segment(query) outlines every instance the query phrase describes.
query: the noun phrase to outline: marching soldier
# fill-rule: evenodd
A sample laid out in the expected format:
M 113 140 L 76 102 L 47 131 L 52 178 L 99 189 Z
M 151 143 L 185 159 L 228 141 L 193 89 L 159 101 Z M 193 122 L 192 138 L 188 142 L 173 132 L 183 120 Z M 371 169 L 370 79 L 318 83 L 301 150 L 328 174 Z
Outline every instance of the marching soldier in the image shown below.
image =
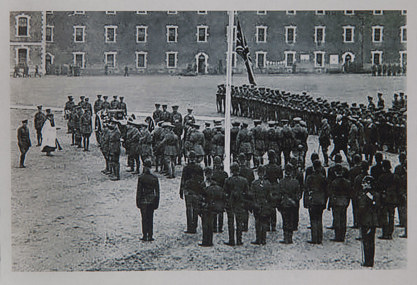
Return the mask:
M 94 103 L 94 114 L 98 115 L 96 114 L 103 109 L 103 100 L 101 99 L 102 95 L 98 94 L 97 97 L 96 101 Z
M 279 181 L 279 186 L 280 204 L 279 209 L 281 213 L 283 222 L 283 228 L 284 240 L 280 241 L 280 243 L 287 244 L 292 244 L 293 231 L 297 230 L 298 222 L 298 202 L 302 195 L 301 188 L 299 182 L 295 179 L 293 173 L 295 167 L 288 163 L 285 167 L 285 175 L 283 179 Z
M 307 177 L 304 193 L 304 207 L 308 208 L 310 217 L 311 231 L 311 241 L 308 241 L 308 243 L 315 244 L 322 244 L 323 231 L 322 222 L 322 213 L 326 206 L 327 196 L 326 189 L 327 185 L 325 176 L 321 172 L 321 164 L 319 160 L 315 160 L 313 163 L 314 172 Z
M 205 122 L 205 128 L 202 132 L 204 136 L 204 142 L 205 142 L 203 147 L 204 153 L 204 163 L 205 167 L 211 166 L 212 154 L 213 144 L 212 140 L 215 131 L 210 128 L 210 124 L 209 122 Z M 224 142 L 223 145 L 224 147 Z
M 31 146 L 30 135 L 29 130 L 27 126 L 28 122 L 28 120 L 22 120 L 22 125 L 18 128 L 17 133 L 18 144 L 20 152 L 21 153 L 20 158 L 19 167 L 21 168 L 25 168 L 24 161 L 25 163 L 25 158 L 26 154 Z
M 253 141 L 251 133 L 247 128 L 248 124 L 244 122 L 242 125 L 240 130 L 237 136 L 236 141 L 237 149 L 239 153 L 239 157 L 242 152 L 245 156 L 246 160 L 246 164 L 249 168 L 250 166 L 250 161 L 252 157 L 253 151 Z
M 198 200 L 198 196 L 201 192 L 202 183 L 204 180 L 204 175 L 202 167 L 196 163 L 196 156 L 194 151 L 190 151 L 189 156 L 189 162 L 183 169 L 181 180 L 180 191 L 180 198 L 183 199 L 185 198 L 186 209 L 187 229 L 184 233 L 195 234 L 196 232 L 198 220 Z
M 224 185 L 224 189 L 226 197 L 226 207 L 228 223 L 229 241 L 224 244 L 231 246 L 239 245 L 243 245 L 242 238 L 242 231 L 244 222 L 245 202 L 245 198 L 248 194 L 249 188 L 248 181 L 243 177 L 239 176 L 240 169 L 238 163 L 232 163 L 230 169 L 232 176 L 226 179 Z M 235 226 L 235 220 L 236 222 L 236 229 Z
M 257 168 L 260 164 L 263 165 L 263 157 L 265 153 L 266 149 L 265 144 L 265 131 L 263 127 L 261 125 L 262 121 L 260 120 L 254 120 L 255 127 L 251 130 L 252 138 L 254 145 L 253 155 L 254 167 Z
M 215 156 L 213 159 L 213 169 L 212 180 L 216 181 L 216 184 L 220 186 L 223 190 L 225 179 L 229 178 L 228 177 L 228 175 L 224 170 L 224 166 L 223 168 L 222 160 L 219 156 Z M 213 228 L 215 233 L 219 232 L 219 233 L 223 232 L 223 220 L 224 222 L 223 213 L 224 211 L 215 214 L 213 218 Z
M 154 210 L 158 209 L 160 197 L 160 191 L 159 182 L 157 176 L 153 175 L 151 171 L 152 162 L 148 159 L 143 162 L 143 172 L 138 178 L 137 188 L 136 203 L 137 207 L 140 209 L 142 218 L 142 232 L 143 236 L 141 240 L 146 241 L 153 241 L 153 216 Z
M 255 218 L 256 240 L 250 243 L 257 245 L 266 245 L 266 232 L 269 225 L 269 219 L 271 215 L 271 212 L 276 210 L 271 206 L 270 199 L 271 195 L 270 190 L 270 183 L 265 177 L 265 167 L 261 165 L 258 168 L 258 173 L 259 179 L 252 182 L 250 191 L 252 198 L 253 203 L 252 208 Z
M 42 107 L 41 105 L 37 106 L 38 110 L 39 111 L 35 114 L 34 121 L 34 125 L 36 130 L 37 138 L 37 146 L 40 146 L 42 142 L 42 129 L 43 125 L 46 120 L 46 116 L 45 115 L 42 111 Z
M 343 177 L 344 173 L 342 165 L 336 164 L 334 171 L 336 177 L 329 185 L 329 203 L 328 210 L 332 209 L 333 217 L 333 225 L 335 232 L 335 237 L 332 241 L 340 242 L 344 242 L 345 238 L 346 230 L 346 214 L 347 208 L 349 204 L 351 196 L 351 185 L 350 181 Z
M 373 267 L 374 263 L 375 247 L 375 235 L 376 227 L 378 223 L 377 212 L 379 205 L 379 196 L 378 192 L 373 186 L 374 178 L 371 176 L 365 176 L 361 182 L 361 186 L 359 189 L 358 196 L 359 222 L 361 230 L 362 241 L 363 249 L 363 255 L 364 259 L 362 265 L 366 267 Z

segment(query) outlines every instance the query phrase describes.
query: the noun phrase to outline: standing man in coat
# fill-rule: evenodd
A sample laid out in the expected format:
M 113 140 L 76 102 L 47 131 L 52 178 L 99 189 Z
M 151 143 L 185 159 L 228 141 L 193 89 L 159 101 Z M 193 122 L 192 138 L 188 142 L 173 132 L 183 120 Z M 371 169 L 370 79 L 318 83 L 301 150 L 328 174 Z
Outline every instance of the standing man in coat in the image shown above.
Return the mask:
M 398 205 L 397 209 L 399 217 L 400 226 L 405 228 L 404 234 L 399 237 L 403 238 L 407 238 L 407 158 L 405 153 L 399 153 L 399 160 L 400 164 L 395 167 L 394 173 L 397 177 L 399 182 L 398 189 Z
M 253 151 L 253 139 L 251 133 L 248 129 L 248 124 L 244 122 L 241 127 L 236 139 L 237 149 L 239 154 L 243 153 L 245 156 L 246 160 L 246 164 L 249 168 L 250 166 L 250 161 L 252 157 Z
M 319 130 L 319 144 L 320 144 L 324 159 L 324 166 L 327 167 L 329 159 L 328 158 L 328 148 L 330 145 L 331 128 L 326 118 L 325 118 L 323 119 L 322 120 L 322 124 Z
M 175 163 L 178 156 L 179 150 L 179 138 L 174 134 L 173 129 L 174 127 L 170 122 L 162 124 L 165 130 L 164 136 L 163 134 L 163 139 L 157 148 L 163 147 L 164 164 L 166 169 L 168 178 L 170 179 L 175 178 Z
M 306 182 L 304 196 L 304 207 L 308 208 L 310 217 L 311 231 L 311 241 L 308 241 L 308 243 L 315 244 L 322 244 L 323 233 L 322 218 L 323 211 L 326 206 L 327 197 L 326 188 L 326 178 L 322 173 L 322 169 L 320 160 L 315 160 L 313 163 L 314 172 L 307 177 Z
M 196 232 L 198 221 L 198 195 L 202 192 L 201 190 L 202 184 L 204 180 L 204 173 L 202 167 L 196 163 L 196 155 L 194 151 L 190 151 L 189 156 L 189 162 L 183 169 L 181 180 L 180 191 L 180 198 L 183 199 L 185 198 L 186 209 L 187 229 L 184 233 L 195 234 Z
M 110 166 L 113 172 L 110 178 L 110 180 L 115 181 L 120 180 L 120 165 L 119 161 L 120 155 L 121 134 L 117 125 L 115 121 L 113 119 L 110 123 L 109 127 L 110 131 L 109 136 L 109 156 Z
M 259 165 L 263 165 L 263 157 L 265 153 L 266 149 L 265 144 L 265 136 L 266 132 L 264 128 L 263 128 L 261 124 L 263 122 L 260 120 L 254 120 L 254 123 L 255 127 L 251 130 L 252 138 L 252 139 L 254 143 L 253 158 L 254 166 L 256 169 Z
M 37 146 L 40 146 L 42 142 L 42 129 L 43 125 L 46 120 L 46 116 L 42 111 L 42 107 L 40 104 L 38 107 L 37 105 L 38 111 L 35 115 L 34 120 L 34 125 L 36 130 L 37 138 Z
M 136 206 L 140 209 L 142 218 L 142 232 L 143 236 L 141 240 L 146 241 L 153 241 L 153 216 L 154 210 L 158 209 L 160 197 L 160 191 L 159 182 L 157 177 L 151 173 L 151 167 L 152 165 L 151 160 L 146 159 L 143 163 L 143 172 L 138 178 L 136 201 Z
M 29 130 L 27 126 L 28 122 L 28 120 L 22 120 L 22 125 L 18 128 L 17 132 L 18 144 L 20 152 L 21 152 L 20 159 L 19 167 L 21 168 L 25 168 L 25 167 L 24 163 L 26 154 L 31 146 L 30 135 Z
M 92 119 L 91 114 L 89 109 L 85 109 L 85 111 L 81 117 L 80 120 L 80 129 L 83 141 L 84 151 L 89 151 L 89 144 L 90 138 L 92 131 Z

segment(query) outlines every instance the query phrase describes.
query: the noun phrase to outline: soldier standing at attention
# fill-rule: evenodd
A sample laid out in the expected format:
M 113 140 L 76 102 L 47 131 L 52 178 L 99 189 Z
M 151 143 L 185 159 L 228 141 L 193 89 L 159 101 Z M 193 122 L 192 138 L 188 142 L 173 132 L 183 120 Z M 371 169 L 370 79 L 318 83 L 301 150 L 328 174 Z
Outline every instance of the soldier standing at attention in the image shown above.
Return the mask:
M 253 157 L 254 167 L 257 168 L 260 164 L 263 165 L 263 157 L 265 153 L 266 149 L 265 144 L 265 131 L 261 124 L 263 122 L 260 120 L 254 120 L 254 124 L 255 126 L 251 131 L 254 143 Z
M 137 188 L 136 203 L 137 207 L 140 209 L 142 218 L 142 232 L 143 236 L 141 240 L 146 241 L 153 241 L 153 216 L 154 210 L 158 209 L 160 197 L 160 191 L 159 182 L 157 177 L 151 173 L 151 168 L 152 164 L 150 160 L 145 160 L 143 163 L 143 172 L 138 178 Z
M 158 103 L 155 104 L 155 109 L 152 116 L 155 122 L 155 124 L 158 124 L 162 119 L 162 110 L 160 110 L 160 106 L 162 106 Z
M 229 241 L 224 244 L 231 246 L 238 245 L 243 245 L 242 240 L 242 232 L 244 215 L 245 207 L 245 197 L 248 193 L 249 187 L 247 180 L 243 177 L 239 176 L 239 165 L 233 162 L 230 168 L 232 176 L 225 180 L 224 189 L 226 197 L 226 207 L 228 222 Z M 235 241 L 235 232 L 236 234 L 236 244 Z M 236 221 L 236 229 L 235 226 L 235 219 Z
M 110 109 L 114 110 L 119 109 L 120 109 L 120 102 L 116 99 L 119 97 L 115 95 L 114 97 L 113 95 L 113 99 L 110 103 Z
M 320 144 L 324 159 L 324 166 L 327 167 L 328 165 L 328 148 L 330 145 L 330 141 L 331 131 L 330 126 L 326 118 L 322 119 L 322 124 L 319 130 L 319 144 Z
M 109 96 L 104 95 L 106 96 L 103 96 L 104 101 L 102 105 L 102 109 L 107 111 L 107 110 L 111 109 L 110 107 L 110 103 L 107 101 L 108 97 Z
M 39 111 L 35 114 L 34 121 L 34 125 L 36 130 L 37 138 L 37 146 L 40 146 L 42 142 L 42 129 L 43 125 L 46 120 L 46 116 L 45 115 L 42 111 L 42 107 L 41 105 L 37 106 L 38 110 Z
M 17 132 L 18 144 L 21 155 L 20 156 L 20 160 L 19 167 L 21 168 L 25 168 L 25 167 L 24 163 L 26 154 L 31 146 L 30 135 L 28 127 L 27 129 L 28 120 L 22 120 L 22 125 L 18 128 Z
M 175 162 L 179 152 L 179 141 L 178 137 L 174 134 L 173 129 L 173 125 L 169 122 L 163 124 L 165 134 L 163 135 L 163 139 L 159 145 L 163 147 L 164 151 L 163 156 L 164 154 L 165 168 L 167 172 L 166 174 L 169 179 L 175 178 Z
M 378 109 L 383 110 L 385 107 L 385 103 L 383 97 L 382 99 L 383 94 L 379 92 L 377 93 L 378 97 L 378 100 L 377 105 Z
M 238 122 L 233 122 L 232 125 L 232 127 L 230 131 L 230 150 L 232 158 L 232 161 L 237 161 L 238 153 L 237 144 L 236 146 L 237 137 L 239 130 L 240 123 Z
M 252 244 L 259 245 L 266 245 L 266 232 L 269 225 L 269 221 L 271 214 L 271 212 L 276 210 L 271 206 L 270 199 L 270 183 L 265 177 L 265 168 L 262 164 L 258 168 L 258 173 L 259 179 L 252 182 L 250 191 L 252 198 L 253 203 L 252 208 L 254 215 L 255 219 L 256 239 Z
M 363 255 L 364 259 L 362 265 L 362 266 L 367 267 L 373 267 L 374 263 L 375 247 L 375 237 L 376 227 L 378 223 L 378 219 L 377 210 L 379 206 L 379 194 L 373 186 L 374 180 L 373 176 L 366 176 L 362 179 L 358 194 L 359 223 L 361 231 Z
M 293 173 L 295 167 L 288 163 L 285 167 L 285 176 L 279 183 L 280 208 L 281 216 L 282 214 L 284 240 L 280 241 L 280 243 L 287 244 L 292 244 L 293 231 L 297 230 L 298 224 L 298 202 L 302 195 L 301 188 L 299 183 L 297 179 L 295 179 Z
M 276 231 L 277 220 L 277 216 L 275 208 L 278 207 L 279 201 L 278 184 L 279 180 L 283 178 L 283 172 L 281 166 L 277 164 L 276 154 L 274 150 L 270 149 L 268 152 L 268 163 L 265 167 L 265 177 L 270 183 L 272 188 L 271 193 L 276 194 L 271 204 L 273 208 L 270 215 L 267 227 L 267 231 Z
M 228 175 L 224 170 L 224 166 L 223 168 L 222 160 L 219 156 L 215 156 L 213 159 L 213 169 L 212 180 L 216 181 L 216 184 L 220 186 L 223 192 L 223 190 L 225 179 L 229 178 L 228 177 Z M 216 213 L 213 218 L 213 230 L 215 233 L 219 232 L 219 233 L 223 232 L 223 222 L 224 220 L 223 215 L 224 209 L 223 207 L 223 211 L 219 212 Z
M 242 125 L 240 130 L 237 136 L 236 142 L 238 153 L 239 151 L 239 157 L 242 152 L 245 156 L 246 160 L 246 164 L 249 168 L 250 166 L 250 161 L 252 157 L 253 151 L 253 143 L 252 136 L 250 132 L 247 128 L 248 124 L 244 122 Z
M 148 129 L 148 125 L 144 122 L 143 122 L 139 124 L 140 139 L 139 143 L 140 147 L 140 156 L 143 163 L 146 160 L 152 160 L 153 153 L 152 144 L 152 138 L 151 134 Z
M 187 229 L 184 233 L 195 234 L 198 223 L 198 195 L 201 191 L 202 183 L 204 180 L 204 173 L 202 167 L 196 163 L 196 156 L 194 151 L 190 151 L 189 156 L 189 162 L 183 169 L 181 180 L 180 189 L 180 198 L 183 199 L 185 198 L 186 209 Z
M 127 105 L 124 101 L 123 102 L 124 98 L 123 96 L 120 96 L 119 109 L 121 109 L 123 112 L 124 119 L 125 118 L 127 117 Z
M 87 98 L 89 97 L 85 98 L 84 108 L 82 109 L 87 110 L 88 110 L 91 117 L 92 115 L 92 113 L 93 111 L 91 103 L 89 103 L 89 98 Z
M 89 109 L 86 109 L 80 119 L 80 130 L 82 137 L 83 141 L 84 151 L 89 151 L 89 142 L 92 131 L 92 123 L 91 114 Z
M 167 112 L 167 105 L 165 104 L 163 104 L 162 107 L 161 120 L 165 122 L 171 122 L 171 114 L 168 110 Z
M 204 163 L 205 167 L 211 166 L 212 154 L 212 145 L 213 147 L 212 139 L 214 135 L 214 129 L 213 131 L 210 127 L 210 123 L 209 122 L 205 122 L 205 128 L 202 132 L 204 136 L 204 140 L 205 142 L 203 147 L 204 151 Z
M 335 232 L 335 237 L 332 241 L 340 242 L 344 242 L 345 238 L 346 230 L 346 214 L 347 208 L 349 204 L 351 196 L 351 185 L 350 181 L 343 177 L 344 172 L 341 164 L 337 164 L 334 171 L 336 178 L 330 183 L 329 188 L 329 206 L 331 205 L 332 210 L 333 214 L 333 225 Z
M 253 170 L 248 167 L 247 167 L 245 162 L 246 156 L 242 153 L 241 153 L 238 158 L 239 168 L 240 168 L 239 172 L 239 176 L 243 177 L 247 180 L 248 184 L 248 185 L 252 185 L 252 183 L 255 179 L 254 173 Z M 243 216 L 243 226 L 242 231 L 248 231 L 248 227 L 249 213 L 250 205 L 246 203 L 244 211 L 242 212 Z
M 109 180 L 116 181 L 120 180 L 120 165 L 119 161 L 120 153 L 120 143 L 121 135 L 117 125 L 115 121 L 111 119 L 109 127 L 110 131 L 109 136 L 109 155 L 110 167 L 112 170 L 112 174 Z
M 68 122 L 67 126 L 68 125 L 67 133 L 71 133 L 71 127 L 69 125 L 70 124 L 69 122 L 71 114 L 72 113 L 75 106 L 75 104 L 72 96 L 68 96 L 68 100 L 65 104 L 64 111 L 64 119 L 69 121 Z
M 96 101 L 94 103 L 94 114 L 97 114 L 101 109 L 102 111 L 103 105 L 103 100 L 101 99 L 102 95 L 98 94 L 97 97 Z
M 178 110 L 179 106 L 177 105 L 173 105 L 172 108 L 173 110 L 171 116 L 171 123 L 172 123 L 174 127 L 173 131 L 177 136 L 179 140 L 179 144 L 180 144 L 179 148 L 182 149 L 181 141 L 182 133 L 183 135 L 182 115 Z M 181 152 L 179 152 L 178 156 L 177 165 L 181 165 L 182 161 L 181 156 Z
M 399 153 L 399 160 L 400 164 L 395 167 L 394 173 L 398 178 L 399 183 L 398 186 L 398 205 L 397 209 L 399 218 L 399 226 L 405 228 L 404 234 L 399 237 L 403 238 L 407 238 L 407 158 L 405 153 Z
M 313 163 L 314 172 L 307 177 L 304 194 L 304 207 L 308 208 L 310 217 L 311 231 L 311 241 L 308 241 L 308 243 L 315 244 L 322 244 L 323 230 L 322 221 L 322 217 L 323 211 L 326 206 L 327 197 L 326 188 L 326 180 L 325 176 L 321 173 L 321 164 L 319 160 L 315 160 Z

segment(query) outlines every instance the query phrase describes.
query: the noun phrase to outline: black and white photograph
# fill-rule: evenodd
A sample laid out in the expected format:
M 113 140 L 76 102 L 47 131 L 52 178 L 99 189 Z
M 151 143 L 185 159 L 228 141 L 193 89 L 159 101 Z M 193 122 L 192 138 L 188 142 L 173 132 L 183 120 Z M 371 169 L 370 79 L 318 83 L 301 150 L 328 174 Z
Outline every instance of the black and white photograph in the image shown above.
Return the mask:
M 407 63 L 407 30 L 411 15 L 408 6 L 400 4 L 394 9 L 334 9 L 264 9 L 169 9 L 68 10 L 25 9 L 8 11 L 9 63 L 5 88 L 9 88 L 9 150 L 10 192 L 5 202 L 10 205 L 10 268 L 1 269 L 15 273 L 146 272 L 263 272 L 294 271 L 394 272 L 410 270 L 407 205 L 416 207 L 408 199 L 409 183 L 407 169 L 409 136 L 415 133 L 415 124 L 410 128 L 407 78 L 410 74 Z

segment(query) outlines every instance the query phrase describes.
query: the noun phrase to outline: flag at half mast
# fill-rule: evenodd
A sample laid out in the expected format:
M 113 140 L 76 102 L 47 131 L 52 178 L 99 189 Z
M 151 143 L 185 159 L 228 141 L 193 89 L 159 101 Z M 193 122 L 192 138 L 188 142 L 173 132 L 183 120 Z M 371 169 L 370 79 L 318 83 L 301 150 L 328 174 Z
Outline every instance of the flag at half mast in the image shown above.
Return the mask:
M 240 55 L 243 59 L 248 73 L 248 77 L 250 84 L 255 85 L 256 85 L 254 77 L 254 75 L 252 67 L 252 61 L 250 55 L 249 48 L 247 44 L 245 36 L 244 36 L 240 25 L 240 21 L 238 20 L 237 26 L 236 43 L 236 48 L 235 46 L 236 53 Z

